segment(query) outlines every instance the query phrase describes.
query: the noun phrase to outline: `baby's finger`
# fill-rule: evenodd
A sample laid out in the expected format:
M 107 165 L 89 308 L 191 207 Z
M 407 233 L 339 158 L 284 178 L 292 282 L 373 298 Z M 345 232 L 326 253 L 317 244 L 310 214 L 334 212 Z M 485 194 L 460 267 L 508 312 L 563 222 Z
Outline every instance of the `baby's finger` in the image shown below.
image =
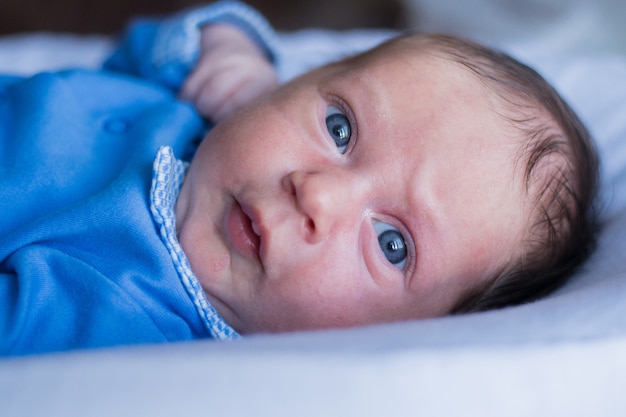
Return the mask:
M 220 121 L 215 116 L 219 113 L 219 109 L 228 104 L 235 95 L 241 86 L 242 79 L 229 73 L 229 76 L 224 75 L 219 77 L 215 76 L 205 82 L 200 91 L 193 101 L 197 109 L 203 116 L 211 118 L 214 121 Z
M 213 110 L 212 115 L 213 120 L 217 122 L 221 121 L 240 108 L 252 102 L 265 93 L 275 88 L 279 84 L 275 77 L 270 77 L 261 79 L 251 77 L 243 79 L 238 88 L 233 89 L 227 100 L 224 100 Z
M 204 84 L 211 76 L 212 70 L 210 66 L 202 65 L 198 65 L 187 78 L 183 84 L 179 92 L 179 97 L 183 100 L 193 102 L 200 93 Z

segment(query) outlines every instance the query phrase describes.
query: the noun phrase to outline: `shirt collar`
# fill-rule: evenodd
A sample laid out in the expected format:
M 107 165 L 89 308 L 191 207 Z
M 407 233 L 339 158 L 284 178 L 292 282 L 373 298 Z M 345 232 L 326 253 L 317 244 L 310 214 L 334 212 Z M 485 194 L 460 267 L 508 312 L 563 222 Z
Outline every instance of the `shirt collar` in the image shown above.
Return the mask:
M 164 146 L 159 149 L 153 165 L 153 174 L 150 201 L 152 216 L 154 221 L 158 227 L 161 239 L 167 248 L 180 278 L 190 298 L 209 332 L 214 338 L 222 340 L 239 338 L 239 334 L 222 318 L 208 300 L 201 285 L 192 270 L 189 262 L 178 241 L 176 233 L 175 204 L 189 164 L 175 158 L 171 147 Z

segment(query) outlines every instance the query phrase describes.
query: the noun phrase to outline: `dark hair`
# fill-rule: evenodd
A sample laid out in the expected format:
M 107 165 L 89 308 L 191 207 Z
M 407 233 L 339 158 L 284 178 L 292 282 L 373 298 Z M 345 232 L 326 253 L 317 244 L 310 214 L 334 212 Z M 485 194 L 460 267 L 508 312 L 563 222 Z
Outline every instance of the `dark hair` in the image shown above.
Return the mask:
M 467 293 L 452 309 L 452 314 L 492 309 L 535 300 L 558 288 L 587 258 L 594 248 L 598 229 L 596 202 L 599 162 L 591 136 L 576 114 L 547 81 L 534 70 L 508 55 L 461 38 L 445 35 L 408 35 L 430 50 L 466 68 L 491 89 L 505 103 L 503 116 L 523 134 L 517 162 L 523 164 L 526 190 L 534 204 L 527 234 L 524 239 L 522 254 L 507 268 L 482 286 Z

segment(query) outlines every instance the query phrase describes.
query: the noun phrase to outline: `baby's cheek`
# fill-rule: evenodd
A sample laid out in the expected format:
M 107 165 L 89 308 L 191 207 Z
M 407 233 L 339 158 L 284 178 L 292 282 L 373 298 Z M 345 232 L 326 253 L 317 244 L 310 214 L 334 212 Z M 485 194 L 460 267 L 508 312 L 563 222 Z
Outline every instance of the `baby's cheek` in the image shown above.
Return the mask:
M 229 263 L 229 256 L 215 256 L 210 258 L 207 262 L 206 269 L 209 273 L 214 274 L 220 273 L 224 271 L 228 267 Z M 193 270 L 193 264 L 192 267 Z
M 180 244 L 190 263 L 192 271 L 195 273 L 201 282 L 206 282 L 217 279 L 228 270 L 230 263 L 230 255 L 227 249 L 221 240 L 217 238 L 217 233 L 214 229 L 209 230 L 201 225 L 195 225 L 190 222 L 181 230 L 179 237 Z M 188 232 L 191 227 L 194 233 Z M 206 238 L 210 236 L 215 238 Z

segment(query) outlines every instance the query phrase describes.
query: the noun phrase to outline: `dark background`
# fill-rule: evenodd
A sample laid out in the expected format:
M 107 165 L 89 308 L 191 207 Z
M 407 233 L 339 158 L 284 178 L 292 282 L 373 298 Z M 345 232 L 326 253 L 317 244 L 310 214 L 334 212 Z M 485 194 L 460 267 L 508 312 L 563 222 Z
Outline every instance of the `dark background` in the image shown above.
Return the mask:
M 103 0 L 96 2 L 88 0 L 0 0 L 0 34 L 33 31 L 46 31 L 111 34 L 119 32 L 131 16 L 144 15 L 159 15 L 175 12 L 194 5 L 207 4 L 212 1 L 190 0 Z M 246 2 L 263 13 L 277 29 L 292 30 L 308 27 L 323 27 L 335 29 L 346 29 L 360 27 L 401 27 L 403 23 L 402 18 L 402 10 L 398 0 L 250 0 Z

